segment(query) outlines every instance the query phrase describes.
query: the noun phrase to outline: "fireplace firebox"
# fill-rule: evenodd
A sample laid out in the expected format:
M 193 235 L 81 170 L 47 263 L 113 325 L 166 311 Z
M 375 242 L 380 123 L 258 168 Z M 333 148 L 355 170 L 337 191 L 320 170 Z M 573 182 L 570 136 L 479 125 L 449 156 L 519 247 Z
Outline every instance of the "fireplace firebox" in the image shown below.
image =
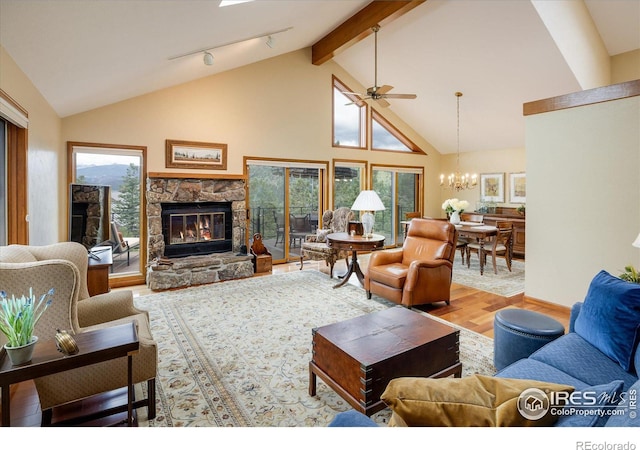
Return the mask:
M 161 203 L 162 231 L 165 245 L 164 256 L 169 257 L 181 257 L 231 251 L 233 246 L 232 215 L 232 207 L 231 202 L 196 202 L 192 203 Z

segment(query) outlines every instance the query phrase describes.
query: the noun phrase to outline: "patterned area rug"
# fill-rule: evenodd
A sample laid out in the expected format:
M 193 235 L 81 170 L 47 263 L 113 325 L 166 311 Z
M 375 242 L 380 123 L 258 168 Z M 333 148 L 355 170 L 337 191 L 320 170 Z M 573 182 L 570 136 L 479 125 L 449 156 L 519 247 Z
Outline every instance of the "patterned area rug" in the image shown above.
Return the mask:
M 462 266 L 458 252 L 454 261 L 453 282 L 459 284 L 503 296 L 510 297 L 524 292 L 525 282 L 525 263 L 521 261 L 512 260 L 512 270 L 510 273 L 503 259 L 497 259 L 497 275 L 493 270 L 493 265 L 490 258 L 488 258 L 488 263 L 484 268 L 484 273 L 480 276 L 479 262 L 476 255 L 472 255 L 470 267 L 468 269 L 466 263 Z
M 313 328 L 333 323 L 395 306 L 380 298 L 367 299 L 363 289 L 349 284 L 334 290 L 335 280 L 320 272 L 311 270 L 257 277 L 167 292 L 136 298 L 136 305 L 150 312 L 152 332 L 158 344 L 157 417 L 150 421 L 146 420 L 146 407 L 138 410 L 139 426 L 162 427 L 325 427 L 338 412 L 350 409 L 350 405 L 319 379 L 315 398 L 308 395 L 310 353 Z M 491 339 L 462 328 L 460 336 L 461 357 L 464 375 L 475 373 L 493 374 Z M 385 423 L 391 415 L 388 408 L 372 416 L 378 423 Z

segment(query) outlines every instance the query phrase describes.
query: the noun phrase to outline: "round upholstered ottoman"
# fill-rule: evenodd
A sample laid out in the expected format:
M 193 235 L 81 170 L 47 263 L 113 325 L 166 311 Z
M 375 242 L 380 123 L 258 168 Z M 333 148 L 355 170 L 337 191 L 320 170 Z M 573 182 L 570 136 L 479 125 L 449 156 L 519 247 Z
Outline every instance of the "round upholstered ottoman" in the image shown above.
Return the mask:
M 494 323 L 494 366 L 499 370 L 520 359 L 527 358 L 534 352 L 549 342 L 563 335 L 565 330 L 561 323 L 552 318 L 533 311 L 513 308 L 499 311 L 495 316 Z

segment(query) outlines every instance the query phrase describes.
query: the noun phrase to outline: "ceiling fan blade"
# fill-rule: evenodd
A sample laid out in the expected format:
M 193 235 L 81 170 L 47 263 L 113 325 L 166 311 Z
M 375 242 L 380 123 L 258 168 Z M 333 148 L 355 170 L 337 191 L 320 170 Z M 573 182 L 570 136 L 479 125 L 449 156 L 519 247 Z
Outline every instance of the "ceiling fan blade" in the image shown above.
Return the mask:
M 377 98 L 375 100 L 380 107 L 385 108 L 391 105 L 390 104 L 389 102 L 388 102 L 383 98 Z
M 415 94 L 386 94 L 385 93 L 384 98 L 404 99 L 413 99 L 417 98 L 417 95 Z
M 381 95 L 386 93 L 393 89 L 393 86 L 388 85 L 384 85 L 382 86 L 381 86 L 376 89 L 376 93 Z
M 354 104 L 358 106 L 359 107 L 361 107 L 365 105 L 365 100 L 372 98 L 370 97 L 364 97 L 366 98 L 356 100 L 345 104 L 345 106 L 354 105 Z

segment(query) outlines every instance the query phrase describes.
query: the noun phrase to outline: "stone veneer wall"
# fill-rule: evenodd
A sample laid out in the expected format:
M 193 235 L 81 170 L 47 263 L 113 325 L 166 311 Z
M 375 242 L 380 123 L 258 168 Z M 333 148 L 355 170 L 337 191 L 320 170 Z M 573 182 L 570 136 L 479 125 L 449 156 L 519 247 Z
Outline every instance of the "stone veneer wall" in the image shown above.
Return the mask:
M 147 284 L 151 290 L 161 290 L 253 276 L 253 265 L 251 256 L 236 255 L 244 241 L 246 222 L 245 179 L 217 179 L 149 178 L 147 184 L 148 259 L 150 263 L 147 275 Z M 170 264 L 159 264 L 158 259 L 164 256 L 165 245 L 162 230 L 161 203 L 208 202 L 224 202 L 231 201 L 233 241 L 233 252 L 193 256 L 172 259 Z

